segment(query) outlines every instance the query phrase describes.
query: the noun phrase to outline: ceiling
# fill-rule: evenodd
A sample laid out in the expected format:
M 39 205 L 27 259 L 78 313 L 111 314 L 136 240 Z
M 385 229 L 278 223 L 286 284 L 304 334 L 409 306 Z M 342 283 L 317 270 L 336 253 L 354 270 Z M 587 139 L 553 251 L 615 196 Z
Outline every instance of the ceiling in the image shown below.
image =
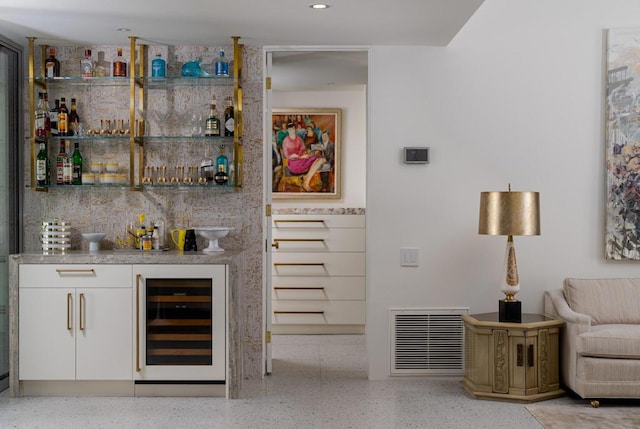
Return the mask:
M 37 37 L 39 42 L 49 44 L 128 45 L 128 36 L 135 35 L 152 44 L 227 45 L 231 43 L 230 36 L 239 35 L 243 44 L 279 47 L 297 47 L 300 51 L 308 47 L 362 47 L 386 45 L 446 46 L 485 0 L 400 0 L 385 2 L 370 0 L 327 0 L 330 7 L 324 10 L 313 10 L 308 6 L 314 0 L 240 0 L 234 1 L 190 0 L 174 1 L 152 0 L 110 0 L 106 1 L 86 0 L 0 0 L 0 34 L 25 46 L 27 36 Z M 294 77 L 287 77 L 274 82 L 287 82 L 291 89 L 308 87 L 314 78 L 321 77 L 320 85 L 338 87 L 366 82 L 367 52 L 283 52 L 274 55 L 274 73 L 287 72 L 279 68 L 287 66 L 290 76 L 308 76 L 305 81 L 296 83 Z M 117 28 L 128 28 L 128 33 Z

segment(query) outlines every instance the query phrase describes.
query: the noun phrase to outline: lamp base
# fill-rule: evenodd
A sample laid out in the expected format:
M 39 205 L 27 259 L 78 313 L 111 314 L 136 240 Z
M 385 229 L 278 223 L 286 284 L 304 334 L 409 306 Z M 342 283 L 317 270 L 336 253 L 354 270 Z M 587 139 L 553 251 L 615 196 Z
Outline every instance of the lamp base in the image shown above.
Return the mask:
M 521 323 L 521 301 L 511 301 L 499 300 L 499 322 Z

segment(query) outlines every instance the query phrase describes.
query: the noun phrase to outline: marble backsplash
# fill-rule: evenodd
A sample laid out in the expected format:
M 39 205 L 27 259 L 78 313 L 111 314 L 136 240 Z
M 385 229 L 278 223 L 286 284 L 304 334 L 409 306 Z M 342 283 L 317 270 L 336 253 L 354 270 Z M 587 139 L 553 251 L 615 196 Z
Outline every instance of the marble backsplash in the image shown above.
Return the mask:
M 23 201 L 23 251 L 38 251 L 41 247 L 39 240 L 41 222 L 55 218 L 71 221 L 72 227 L 72 248 L 87 249 L 89 245 L 81 239 L 81 232 L 106 232 L 103 248 L 113 247 L 116 238 L 123 236 L 127 222 L 131 222 L 142 212 L 148 221 L 164 218 L 167 229 L 191 226 L 228 226 L 236 229 L 219 243 L 223 248 L 247 250 L 238 299 L 243 315 L 239 328 L 242 338 L 244 378 L 253 378 L 262 376 L 263 319 L 262 314 L 262 259 L 263 239 L 262 220 L 263 206 L 262 178 L 263 92 L 262 47 L 246 45 L 243 49 L 242 75 L 244 132 L 243 139 L 243 186 L 240 190 L 208 188 L 153 188 L 138 192 L 123 188 L 65 187 L 52 188 L 47 192 L 36 192 L 30 188 L 30 147 L 27 139 L 24 145 L 24 182 L 26 186 Z M 49 101 L 52 107 L 54 99 L 65 95 L 69 106 L 71 97 L 78 98 L 78 112 L 86 129 L 99 127 L 100 119 L 128 119 L 128 86 L 95 88 L 73 86 L 56 93 L 50 88 Z M 170 107 L 182 115 L 208 114 L 208 104 L 212 94 L 211 89 L 188 92 L 175 88 L 167 91 L 148 90 L 145 118 L 148 122 L 150 135 L 157 135 L 161 126 L 150 113 L 154 110 L 165 112 Z M 206 143 L 186 139 L 156 146 L 145 146 L 146 165 L 198 165 L 207 150 Z M 212 62 L 220 47 L 206 46 L 149 46 L 148 64 L 158 51 L 167 59 L 169 76 L 179 75 L 179 64 L 201 57 L 204 64 Z M 84 159 L 84 171 L 89 171 L 89 160 L 118 162 L 124 173 L 128 173 L 129 160 L 128 141 L 124 143 L 109 142 L 110 146 L 80 143 Z M 99 50 L 115 56 L 116 46 L 89 46 L 73 47 L 57 46 L 56 56 L 61 63 L 61 75 L 79 75 L 79 62 L 86 48 L 92 49 L 94 58 Z M 224 111 L 224 96 L 232 94 L 232 87 L 216 88 L 219 116 Z M 224 46 L 227 58 L 233 60 L 233 46 Z M 36 50 L 36 70 L 40 70 L 40 51 Z M 28 97 L 25 96 L 24 114 L 28 118 Z M 205 241 L 199 236 L 197 246 L 202 249 Z M 55 155 L 58 148 L 49 148 L 50 157 Z M 215 156 L 220 147 L 214 147 L 209 153 Z M 124 48 L 124 58 L 129 59 L 128 47 Z M 25 120 L 25 127 L 29 127 L 31 120 Z M 229 157 L 232 148 L 225 148 Z M 165 241 L 175 247 L 167 236 Z M 24 92 L 28 95 L 28 81 Z

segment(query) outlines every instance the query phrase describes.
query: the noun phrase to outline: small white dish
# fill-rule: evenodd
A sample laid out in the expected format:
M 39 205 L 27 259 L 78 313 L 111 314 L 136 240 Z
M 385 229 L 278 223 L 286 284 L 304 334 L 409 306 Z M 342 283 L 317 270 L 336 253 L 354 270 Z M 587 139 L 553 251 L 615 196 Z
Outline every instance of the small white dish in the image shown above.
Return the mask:
M 100 249 L 99 245 L 100 241 L 106 237 L 106 233 L 82 233 L 82 237 L 89 242 L 89 251 L 97 251 Z
M 206 226 L 204 227 L 195 227 L 193 228 L 196 232 L 209 241 L 208 246 L 202 252 L 224 252 L 223 248 L 219 247 L 218 242 L 219 239 L 227 236 L 229 232 L 236 228 L 224 227 L 220 227 Z

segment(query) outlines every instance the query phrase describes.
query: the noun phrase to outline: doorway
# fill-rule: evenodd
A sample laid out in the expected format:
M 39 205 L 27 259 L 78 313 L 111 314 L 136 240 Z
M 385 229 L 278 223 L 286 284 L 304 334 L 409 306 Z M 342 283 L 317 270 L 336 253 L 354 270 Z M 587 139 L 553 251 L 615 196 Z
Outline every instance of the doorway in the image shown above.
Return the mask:
M 270 78 L 271 87 L 265 91 L 265 147 L 265 199 L 267 204 L 271 204 L 273 215 L 277 217 L 282 213 L 363 213 L 366 209 L 366 149 L 368 73 L 368 48 L 289 48 L 265 48 L 266 66 L 266 77 Z M 274 167 L 272 154 L 275 134 L 272 128 L 271 114 L 274 109 L 292 109 L 297 108 L 340 109 L 342 116 L 342 126 L 341 139 L 343 146 L 340 171 L 342 175 L 341 193 L 339 199 L 282 199 L 273 188 Z M 286 341 L 268 341 L 265 350 L 266 373 L 271 373 L 271 348 L 298 338 L 304 343 L 304 335 L 327 334 L 326 328 L 336 328 L 334 333 L 363 335 L 366 318 L 365 314 L 364 273 L 362 279 L 362 303 L 362 324 L 359 329 L 340 325 L 322 326 L 324 315 L 317 311 L 307 311 L 305 317 L 311 320 L 309 326 L 285 326 L 282 322 L 272 326 L 273 319 L 283 321 L 296 311 L 276 311 L 286 316 L 275 317 L 273 309 L 272 246 L 274 242 L 272 235 L 272 218 L 267 217 L 264 227 L 267 244 L 267 255 L 265 263 L 265 316 L 266 332 L 276 335 L 296 334 Z M 316 291 L 312 300 L 331 300 L 322 292 Z M 291 294 L 291 288 L 281 284 L 279 289 L 288 289 L 282 294 Z M 282 301 L 276 299 L 275 306 L 282 305 Z
M 22 105 L 22 50 L 18 45 L 0 36 L 0 200 L 4 202 L 0 207 L 0 391 L 5 390 L 9 385 L 9 284 L 8 263 L 9 255 L 20 251 L 20 206 L 22 173 L 21 164 L 22 119 L 20 114 Z

